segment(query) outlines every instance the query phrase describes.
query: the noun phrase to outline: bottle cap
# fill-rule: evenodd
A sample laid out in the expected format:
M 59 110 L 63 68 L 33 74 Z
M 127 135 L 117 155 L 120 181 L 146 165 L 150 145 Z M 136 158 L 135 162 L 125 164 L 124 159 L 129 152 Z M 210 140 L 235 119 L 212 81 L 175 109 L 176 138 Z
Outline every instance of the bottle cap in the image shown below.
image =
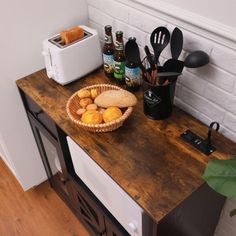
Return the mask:
M 112 26 L 110 25 L 106 25 L 105 28 L 106 32 L 107 30 L 111 30 L 112 28 Z
M 123 36 L 123 32 L 121 31 L 117 31 L 116 34 L 117 37 L 122 37 Z
M 136 43 L 136 38 L 134 37 L 129 37 L 128 40 L 131 41 L 135 41 Z

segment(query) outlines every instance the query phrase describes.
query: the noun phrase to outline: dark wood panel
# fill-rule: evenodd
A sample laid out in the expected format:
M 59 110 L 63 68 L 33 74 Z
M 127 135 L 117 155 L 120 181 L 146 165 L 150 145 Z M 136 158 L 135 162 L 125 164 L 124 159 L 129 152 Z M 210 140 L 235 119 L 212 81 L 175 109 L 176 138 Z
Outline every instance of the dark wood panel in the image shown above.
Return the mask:
M 21 97 L 24 104 L 26 110 L 34 116 L 53 136 L 57 139 L 57 133 L 56 126 L 53 120 L 43 111 L 41 107 L 40 107 L 31 99 L 24 93 L 20 91 Z
M 225 201 L 225 197 L 215 192 L 206 184 L 204 184 L 188 198 L 178 206 L 163 219 L 159 223 L 155 228 L 155 232 L 154 236 L 173 236 L 213 236 L 221 213 L 221 211 Z
M 208 157 L 191 147 L 179 138 L 180 134 L 189 128 L 200 136 L 205 137 L 207 133 L 207 127 L 200 122 L 175 107 L 172 116 L 166 120 L 162 121 L 156 121 L 148 119 L 143 113 L 142 92 L 137 92 L 138 103 L 129 119 L 122 125 L 124 126 L 113 132 L 107 133 L 90 133 L 79 128 L 70 121 L 66 112 L 66 102 L 73 93 L 82 87 L 98 83 L 106 83 L 110 82 L 104 75 L 102 69 L 67 86 L 62 86 L 47 78 L 44 69 L 17 81 L 17 85 L 43 109 L 56 123 L 59 127 L 84 149 L 99 166 L 106 172 L 157 222 L 158 222 L 202 185 L 203 181 L 201 177 L 205 167 L 209 159 Z M 220 134 L 213 134 L 213 145 L 217 147 L 217 150 L 210 158 L 225 159 L 236 153 L 236 145 L 232 142 L 224 137 Z
M 105 235 L 106 232 L 104 218 L 104 214 L 103 209 L 99 207 L 100 204 L 93 198 L 92 198 L 82 186 L 73 181 L 70 184 L 72 190 L 71 195 L 73 199 L 73 203 L 75 211 L 76 211 L 78 216 L 85 225 L 88 230 L 90 231 L 91 235 L 96 236 L 100 236 Z
M 105 219 L 106 229 L 106 236 L 130 236 L 130 234 L 129 234 L 122 228 L 116 225 L 116 223 L 115 223 L 110 219 L 106 217 Z

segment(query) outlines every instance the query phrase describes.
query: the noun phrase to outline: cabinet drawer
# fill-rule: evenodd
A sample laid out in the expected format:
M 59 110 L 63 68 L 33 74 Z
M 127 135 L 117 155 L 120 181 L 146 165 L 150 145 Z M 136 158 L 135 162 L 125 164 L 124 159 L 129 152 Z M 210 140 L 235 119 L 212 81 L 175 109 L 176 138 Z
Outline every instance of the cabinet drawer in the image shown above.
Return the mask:
M 73 191 L 73 195 L 74 207 L 79 217 L 83 222 L 86 226 L 93 236 L 102 235 L 106 235 L 103 211 L 99 206 L 97 203 L 96 199 L 95 199 L 87 193 L 85 189 L 81 186 L 73 181 L 73 182 L 70 183 L 72 187 Z
M 56 139 L 57 137 L 57 132 L 55 124 L 52 120 L 37 104 L 30 98 L 25 94 L 22 94 L 22 97 L 25 104 L 26 110 L 32 114 L 41 124 L 55 136 Z

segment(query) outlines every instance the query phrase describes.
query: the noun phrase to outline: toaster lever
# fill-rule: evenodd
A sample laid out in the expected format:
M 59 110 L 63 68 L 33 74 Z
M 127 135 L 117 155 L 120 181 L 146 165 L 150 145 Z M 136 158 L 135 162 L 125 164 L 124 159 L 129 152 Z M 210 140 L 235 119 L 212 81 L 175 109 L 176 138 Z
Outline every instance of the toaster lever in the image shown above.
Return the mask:
M 45 59 L 45 63 L 47 71 L 47 75 L 49 78 L 53 78 L 54 74 L 52 69 L 52 65 L 51 56 L 49 52 L 47 51 L 42 51 L 42 55 L 43 55 Z

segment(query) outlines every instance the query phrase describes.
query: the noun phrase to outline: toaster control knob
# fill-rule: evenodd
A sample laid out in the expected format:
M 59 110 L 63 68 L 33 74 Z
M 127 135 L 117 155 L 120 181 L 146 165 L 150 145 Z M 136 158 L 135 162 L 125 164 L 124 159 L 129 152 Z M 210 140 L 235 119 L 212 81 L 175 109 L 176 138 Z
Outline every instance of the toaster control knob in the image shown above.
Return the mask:
M 138 232 L 137 226 L 135 221 L 131 221 L 128 225 L 131 230 L 132 234 L 133 235 L 137 235 L 137 230 Z

